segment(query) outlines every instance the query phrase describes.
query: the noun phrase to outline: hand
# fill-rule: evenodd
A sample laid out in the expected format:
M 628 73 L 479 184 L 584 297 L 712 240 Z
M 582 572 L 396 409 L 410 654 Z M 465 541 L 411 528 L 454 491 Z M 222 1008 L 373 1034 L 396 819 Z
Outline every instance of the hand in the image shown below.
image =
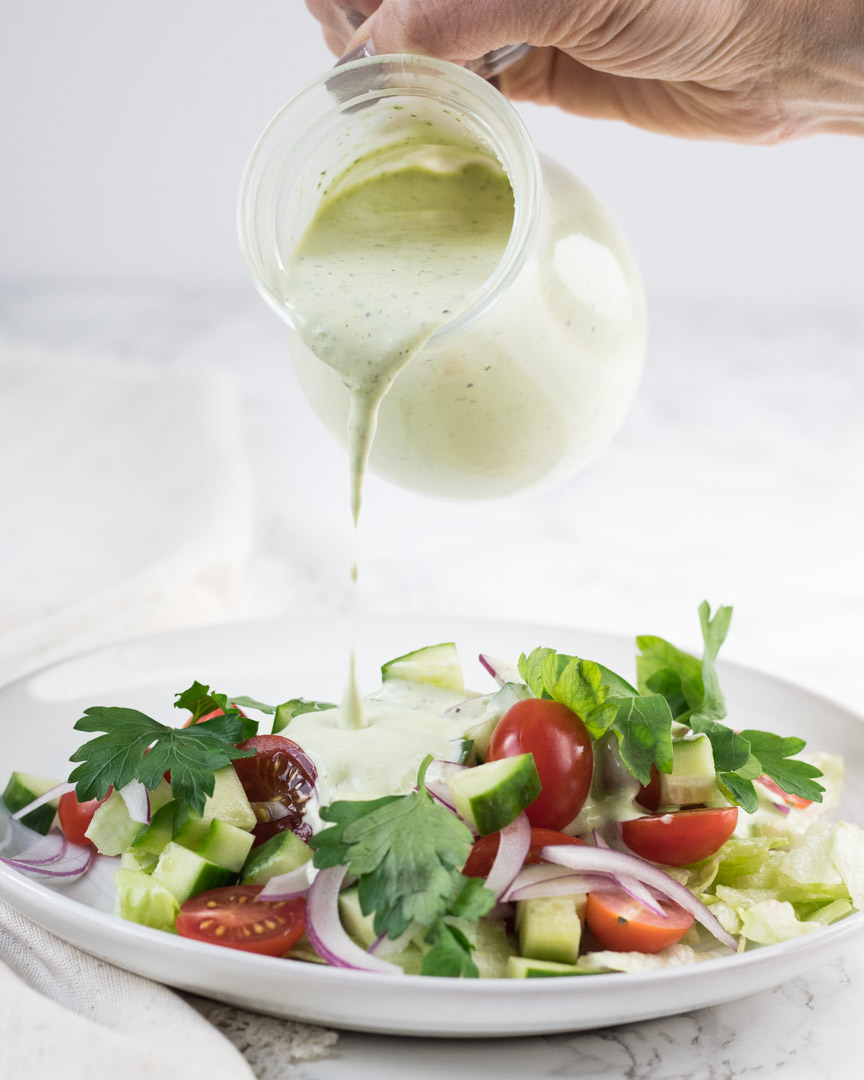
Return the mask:
M 717 138 L 756 143 L 772 143 L 818 130 L 864 134 L 864 4 L 859 0 L 307 0 L 308 7 L 323 25 L 328 46 L 340 56 L 368 38 L 376 53 L 418 53 L 463 63 L 502 46 L 525 41 L 536 48 L 498 77 L 500 89 L 511 98 L 555 105 L 583 116 L 619 119 L 653 131 L 694 138 Z

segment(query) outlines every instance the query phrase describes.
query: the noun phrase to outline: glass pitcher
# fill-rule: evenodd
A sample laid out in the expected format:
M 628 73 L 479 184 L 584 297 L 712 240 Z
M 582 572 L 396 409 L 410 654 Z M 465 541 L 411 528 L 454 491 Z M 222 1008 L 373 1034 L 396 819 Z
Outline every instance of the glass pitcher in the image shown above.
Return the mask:
M 510 179 L 515 203 L 513 228 L 501 261 L 468 308 L 437 330 L 400 373 L 382 401 L 368 467 L 385 478 L 419 492 L 464 499 L 496 497 L 556 483 L 582 467 L 613 437 L 632 404 L 642 370 L 645 342 L 644 301 L 637 268 L 620 230 L 592 193 L 566 169 L 539 156 L 518 113 L 500 93 L 477 75 L 444 61 L 418 56 L 383 56 L 348 63 L 309 84 L 280 110 L 259 139 L 244 173 L 238 205 L 238 226 L 243 257 L 260 293 L 291 329 L 291 357 L 301 385 L 315 411 L 337 438 L 346 442 L 349 396 L 338 375 L 306 347 L 295 330 L 283 287 L 290 255 L 318 208 L 323 186 L 373 150 L 404 141 L 407 132 L 423 124 L 426 142 L 472 147 L 498 160 Z

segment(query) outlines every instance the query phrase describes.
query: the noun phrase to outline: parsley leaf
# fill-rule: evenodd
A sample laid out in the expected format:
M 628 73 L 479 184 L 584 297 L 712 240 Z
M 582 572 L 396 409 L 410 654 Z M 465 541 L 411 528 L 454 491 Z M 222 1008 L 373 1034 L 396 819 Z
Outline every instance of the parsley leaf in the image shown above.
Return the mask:
M 457 905 L 476 907 L 475 885 L 464 895 L 464 877 L 459 871 L 467 859 L 473 838 L 469 829 L 444 807 L 434 801 L 425 789 L 424 778 L 431 756 L 420 767 L 417 790 L 406 796 L 391 796 L 371 801 L 337 802 L 321 810 L 321 817 L 336 824 L 310 838 L 310 846 L 315 850 L 314 865 L 320 868 L 346 864 L 350 873 L 358 875 L 358 897 L 363 914 L 374 914 L 375 934 L 387 933 L 392 939 L 404 932 L 413 921 L 430 927 Z
M 603 683 L 603 670 L 594 662 L 557 653 L 549 648 L 537 648 L 528 656 L 522 654 L 519 661 L 519 671 L 536 697 L 544 697 L 564 704 L 579 716 L 588 731 L 594 739 L 600 738 L 612 724 L 618 711 L 616 707 L 606 702 L 609 687 Z
M 237 758 L 253 756 L 255 750 L 241 751 L 234 744 L 245 739 L 254 722 L 236 715 L 225 715 L 182 729 L 169 727 L 134 709 L 114 707 L 90 707 L 74 726 L 77 730 L 105 733 L 85 743 L 69 759 L 80 764 L 70 773 L 70 780 L 76 782 L 76 795 L 80 801 L 104 797 L 112 785 L 118 789 L 133 779 L 139 779 L 150 791 L 156 788 L 167 770 L 171 770 L 172 794 L 181 803 L 202 814 L 205 800 L 214 790 L 214 773 Z
M 749 741 L 753 753 L 761 765 L 762 772 L 776 782 L 784 792 L 820 803 L 825 788 L 814 780 L 823 774 L 817 767 L 807 762 L 792 759 L 792 755 L 799 753 L 806 745 L 803 739 L 792 737 L 784 738 L 769 732 L 746 730 L 740 734 Z
M 774 779 L 783 790 L 819 802 L 824 789 L 813 780 L 822 773 L 814 765 L 790 759 L 805 746 L 805 741 L 752 730 L 737 732 L 720 721 L 726 716 L 726 707 L 715 666 L 718 653 L 728 633 L 732 612 L 731 607 L 719 607 L 712 618 L 709 603 L 703 602 L 698 610 L 704 645 L 702 661 L 660 638 L 641 636 L 636 639 L 641 654 L 637 659 L 638 686 L 643 693 L 653 693 L 666 700 L 674 718 L 690 727 L 693 732 L 706 735 L 711 744 L 719 789 L 730 801 L 751 813 L 758 809 L 758 797 L 752 781 L 764 774 Z
M 472 947 L 468 939 L 461 929 L 440 919 L 434 924 L 425 937 L 424 941 L 432 947 L 423 958 L 421 974 L 428 976 L 463 977 L 477 978 L 480 974 L 471 956 Z
M 665 699 L 654 695 L 642 696 L 622 677 L 595 662 L 565 655 L 548 648 L 538 648 L 527 656 L 523 653 L 519 662 L 520 673 L 536 696 L 561 702 L 579 716 L 592 738 L 599 739 L 611 728 L 618 738 L 620 757 L 632 774 L 643 784 L 649 783 L 651 765 L 655 764 L 661 772 L 671 772 L 672 766 L 671 726 L 672 717 Z
M 610 702 L 618 707 L 612 728 L 618 739 L 620 757 L 630 772 L 642 785 L 648 785 L 651 777 L 651 765 L 655 764 L 661 772 L 668 773 L 672 771 L 673 759 L 671 728 L 672 717 L 667 703 L 664 698 L 657 696 L 632 696 L 624 698 L 613 698 Z
M 237 717 L 244 721 L 244 734 L 240 738 L 249 738 L 257 732 L 257 722 L 242 716 L 239 710 L 244 707 L 254 708 L 265 713 L 273 713 L 275 708 L 251 698 L 242 696 L 229 699 L 228 695 L 212 692 L 209 686 L 195 681 L 188 689 L 175 695 L 174 708 L 186 710 L 192 713 L 191 723 L 195 724 L 203 716 L 220 709 L 226 716 Z

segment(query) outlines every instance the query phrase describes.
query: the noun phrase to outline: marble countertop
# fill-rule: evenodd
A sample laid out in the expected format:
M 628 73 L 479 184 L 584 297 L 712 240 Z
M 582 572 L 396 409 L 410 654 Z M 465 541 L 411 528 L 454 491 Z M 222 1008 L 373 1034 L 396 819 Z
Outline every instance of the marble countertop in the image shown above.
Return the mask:
M 613 445 L 585 472 L 557 489 L 516 501 L 468 505 L 425 500 L 370 479 L 359 541 L 361 611 L 489 617 L 567 625 L 620 633 L 653 632 L 696 646 L 698 601 L 735 604 L 736 613 L 725 656 L 803 683 L 856 709 L 864 617 L 864 575 L 861 571 L 864 441 L 864 311 L 717 301 L 698 306 L 658 298 L 651 303 L 651 342 L 644 384 L 633 412 Z M 351 552 L 345 455 L 321 429 L 296 387 L 281 326 L 252 293 L 61 286 L 56 288 L 5 288 L 0 295 L 0 345 L 22 345 L 181 372 L 221 370 L 236 388 L 240 421 L 225 434 L 245 457 L 252 490 L 249 558 L 221 617 L 349 610 L 347 571 Z M 864 942 L 847 955 L 756 998 L 674 1017 L 585 1034 L 487 1043 L 399 1039 L 343 1033 L 331 1057 L 269 1075 L 324 1080 L 450 1075 L 494 1078 L 556 1076 L 724 1080 L 731 1077 L 840 1078 L 859 1074 L 859 1018 L 864 1001 Z

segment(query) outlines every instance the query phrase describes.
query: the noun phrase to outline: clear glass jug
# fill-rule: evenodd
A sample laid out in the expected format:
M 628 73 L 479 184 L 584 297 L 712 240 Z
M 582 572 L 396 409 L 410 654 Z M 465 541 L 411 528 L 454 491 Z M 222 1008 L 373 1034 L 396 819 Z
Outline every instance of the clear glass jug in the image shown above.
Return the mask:
M 260 137 L 244 173 L 239 199 L 238 226 L 244 260 L 262 297 L 291 327 L 291 357 L 304 392 L 326 426 L 344 443 L 348 425 L 348 394 L 338 375 L 303 344 L 293 325 L 283 286 L 291 253 L 315 213 L 325 178 L 341 173 L 371 150 L 404 140 L 406 130 L 424 124 L 426 142 L 477 148 L 499 160 L 510 179 L 515 201 L 513 230 L 499 265 L 467 309 L 437 330 L 402 370 L 382 401 L 369 466 L 378 474 L 414 491 L 465 499 L 495 497 L 558 482 L 585 465 L 614 435 L 631 405 L 641 374 L 645 341 L 644 301 L 636 266 L 622 234 L 605 209 L 580 181 L 554 162 L 540 158 L 519 115 L 497 90 L 470 72 L 443 61 L 417 56 L 387 56 L 359 60 L 322 75 L 283 107 Z

